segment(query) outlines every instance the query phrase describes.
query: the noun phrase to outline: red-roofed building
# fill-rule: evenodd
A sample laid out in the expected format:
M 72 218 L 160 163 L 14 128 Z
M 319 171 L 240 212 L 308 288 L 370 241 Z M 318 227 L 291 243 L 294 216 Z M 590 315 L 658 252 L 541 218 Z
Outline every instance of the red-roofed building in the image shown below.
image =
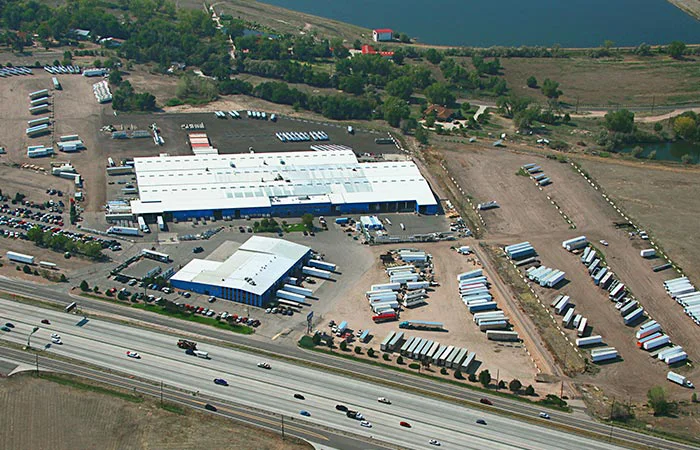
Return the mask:
M 361 51 L 363 55 L 372 54 L 378 54 L 384 57 L 390 58 L 393 57 L 394 53 L 393 51 L 378 51 L 375 49 L 370 45 L 365 44 L 364 46 L 363 44 Z
M 393 38 L 393 30 L 389 29 L 374 29 L 373 32 L 373 39 L 375 42 L 386 41 L 391 41 Z

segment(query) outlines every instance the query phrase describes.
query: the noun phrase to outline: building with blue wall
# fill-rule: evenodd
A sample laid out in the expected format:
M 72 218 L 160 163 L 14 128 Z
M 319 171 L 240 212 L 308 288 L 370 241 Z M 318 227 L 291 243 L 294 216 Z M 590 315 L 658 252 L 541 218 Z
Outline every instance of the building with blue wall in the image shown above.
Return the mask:
M 180 220 L 196 217 L 232 218 L 269 216 L 282 217 L 298 217 L 306 213 L 316 215 L 334 215 L 362 213 L 418 212 L 424 214 L 438 213 L 438 203 L 430 187 L 414 162 L 408 160 L 360 163 L 352 149 L 306 151 L 217 155 L 165 156 L 136 158 L 134 162 L 140 199 L 131 201 L 132 214 L 149 218 L 164 214 Z
M 224 261 L 218 261 L 195 259 L 191 261 L 169 279 L 173 287 L 257 307 L 263 307 L 276 298 L 276 291 L 282 287 L 288 277 L 301 272 L 301 268 L 311 259 L 311 248 L 280 239 L 258 236 L 252 236 L 232 255 Z

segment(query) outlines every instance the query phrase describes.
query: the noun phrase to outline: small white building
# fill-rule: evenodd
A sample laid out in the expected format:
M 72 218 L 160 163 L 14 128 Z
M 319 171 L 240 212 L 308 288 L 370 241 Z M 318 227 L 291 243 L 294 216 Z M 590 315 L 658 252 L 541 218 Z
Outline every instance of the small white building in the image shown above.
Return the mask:
M 393 30 L 386 28 L 384 29 L 374 29 L 373 32 L 373 39 L 375 42 L 386 41 L 391 41 L 393 38 Z

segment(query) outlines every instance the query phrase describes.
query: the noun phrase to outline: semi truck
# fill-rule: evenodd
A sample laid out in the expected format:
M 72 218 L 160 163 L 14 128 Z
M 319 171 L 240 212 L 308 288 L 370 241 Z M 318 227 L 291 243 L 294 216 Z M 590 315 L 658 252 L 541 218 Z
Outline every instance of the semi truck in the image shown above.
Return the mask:
M 373 316 L 372 319 L 375 323 L 379 323 L 398 320 L 398 315 L 395 311 L 393 312 L 386 312 L 379 314 Z
M 692 389 L 694 387 L 693 383 L 688 380 L 685 376 L 678 374 L 672 371 L 669 371 L 667 375 L 667 379 L 682 386 L 687 387 Z
M 140 232 L 139 228 L 111 226 L 107 231 L 107 233 L 111 234 L 126 235 L 135 236 L 139 236 Z

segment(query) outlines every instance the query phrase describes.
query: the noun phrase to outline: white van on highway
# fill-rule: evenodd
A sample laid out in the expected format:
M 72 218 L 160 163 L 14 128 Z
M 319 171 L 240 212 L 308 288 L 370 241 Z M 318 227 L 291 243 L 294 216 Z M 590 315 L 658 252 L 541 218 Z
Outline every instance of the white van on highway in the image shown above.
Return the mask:
M 198 357 L 206 359 L 210 359 L 208 352 L 196 350 L 194 350 L 194 355 Z

